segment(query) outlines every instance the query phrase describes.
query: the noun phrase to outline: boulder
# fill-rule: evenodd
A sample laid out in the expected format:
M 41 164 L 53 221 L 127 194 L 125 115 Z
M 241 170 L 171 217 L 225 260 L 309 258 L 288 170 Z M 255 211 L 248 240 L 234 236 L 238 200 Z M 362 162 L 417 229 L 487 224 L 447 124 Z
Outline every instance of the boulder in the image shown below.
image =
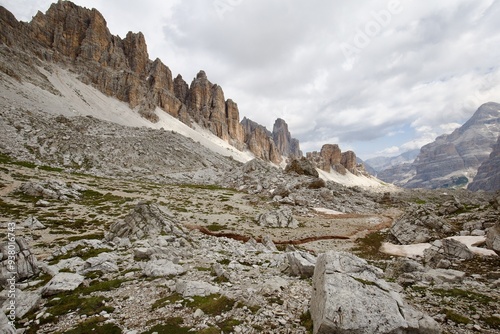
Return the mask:
M 428 267 L 435 268 L 446 268 L 450 267 L 452 263 L 456 261 L 472 259 L 474 257 L 474 253 L 464 244 L 454 239 L 445 239 L 441 240 L 437 240 L 432 243 L 432 247 L 428 248 L 424 250 L 424 262 Z
M 392 226 L 390 230 L 393 236 L 402 244 L 407 245 L 407 244 L 424 243 L 432 239 L 438 239 L 447 235 L 452 229 L 444 220 L 433 213 L 431 209 L 414 205 L 412 205 L 403 216 L 397 219 Z
M 6 241 L 2 243 L 0 247 L 1 251 L 0 256 L 1 261 L 0 268 L 0 284 L 5 284 L 6 280 L 12 278 L 12 272 L 16 272 L 17 281 L 19 281 L 27 279 L 37 275 L 40 271 L 35 257 L 31 252 L 26 241 L 23 237 L 16 237 L 13 244 L 16 255 L 15 263 L 16 263 L 15 268 L 11 268 L 8 261 L 10 244 Z
M 144 275 L 151 277 L 162 277 L 174 275 L 179 275 L 185 273 L 186 270 L 181 266 L 173 263 L 174 262 L 164 259 L 158 259 L 160 260 L 155 260 L 147 262 L 143 270 Z
M 316 264 L 316 257 L 306 252 L 300 251 L 293 251 L 295 252 L 290 252 L 286 254 L 289 267 L 290 274 L 295 276 L 306 277 L 312 277 L 314 273 L 314 269 Z
M 13 322 L 11 325 L 9 318 L 2 312 L 0 312 L 0 328 L 4 334 L 16 334 L 16 329 L 13 324 Z
M 259 225 L 263 227 L 280 228 L 298 228 L 298 222 L 293 216 L 291 209 L 287 208 L 280 208 L 282 209 L 275 210 L 259 215 L 257 219 Z
M 213 294 L 220 293 L 220 288 L 205 282 L 200 281 L 196 281 L 178 280 L 175 287 L 175 291 L 180 294 L 184 297 L 201 296 L 207 296 Z
M 22 226 L 29 229 L 34 230 L 38 230 L 47 228 L 35 217 L 30 215 L 21 225 Z
M 59 273 L 51 279 L 43 289 L 42 296 L 50 296 L 62 292 L 67 292 L 75 290 L 79 285 L 83 283 L 84 279 L 84 276 L 77 274 L 73 273 L 69 273 L 63 272 L 64 273 Z
M 423 278 L 425 281 L 438 284 L 449 283 L 461 283 L 465 277 L 466 273 L 461 271 L 450 269 L 431 269 L 424 273 Z
M 486 239 L 486 246 L 494 251 L 499 255 L 500 255 L 500 222 L 497 222 L 495 226 L 491 227 L 488 231 Z
M 99 253 L 98 256 L 87 259 L 85 263 L 83 272 L 86 273 L 94 271 L 100 271 L 106 273 L 117 272 L 119 269 L 116 263 L 117 258 L 116 254 L 112 253 Z
M 381 279 L 383 274 L 381 270 L 375 267 L 368 265 L 366 261 L 348 253 L 331 251 L 319 256 L 313 278 L 313 292 L 311 300 L 311 313 L 315 334 L 338 333 L 368 334 L 375 333 L 441 333 L 439 325 L 430 317 L 416 310 L 404 302 L 400 295 L 386 282 Z
M 110 231 L 105 236 L 106 240 L 111 241 L 116 238 L 128 238 L 132 241 L 155 237 L 163 233 L 172 234 L 179 236 L 185 235 L 184 230 L 181 224 L 174 220 L 174 215 L 165 209 L 153 204 L 142 202 L 137 205 L 124 219 L 116 222 L 110 226 Z

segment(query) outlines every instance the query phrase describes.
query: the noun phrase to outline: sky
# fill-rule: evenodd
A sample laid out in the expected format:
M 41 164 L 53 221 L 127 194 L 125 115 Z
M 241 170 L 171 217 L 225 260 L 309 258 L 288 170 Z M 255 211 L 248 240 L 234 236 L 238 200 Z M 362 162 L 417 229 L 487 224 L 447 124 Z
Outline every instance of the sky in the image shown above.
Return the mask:
M 379 156 L 394 156 L 422 146 L 432 141 L 439 135 L 451 132 L 465 122 L 484 102 L 500 102 L 500 0 L 358 0 L 354 1 L 334 0 L 154 0 L 73 0 L 78 5 L 99 10 L 106 19 L 110 32 L 123 38 L 129 30 L 145 34 L 150 59 L 160 58 L 171 70 L 174 76 L 180 73 L 189 84 L 199 70 L 204 70 L 211 82 L 223 88 L 226 99 L 230 98 L 238 104 L 241 119 L 245 116 L 271 129 L 276 118 L 285 118 L 292 136 L 300 140 L 302 152 L 319 151 L 325 143 L 338 143 L 342 151 L 353 150 L 363 159 Z M 45 12 L 53 1 L 41 0 L 0 0 L 0 4 L 12 12 L 18 20 L 29 21 L 38 10 Z

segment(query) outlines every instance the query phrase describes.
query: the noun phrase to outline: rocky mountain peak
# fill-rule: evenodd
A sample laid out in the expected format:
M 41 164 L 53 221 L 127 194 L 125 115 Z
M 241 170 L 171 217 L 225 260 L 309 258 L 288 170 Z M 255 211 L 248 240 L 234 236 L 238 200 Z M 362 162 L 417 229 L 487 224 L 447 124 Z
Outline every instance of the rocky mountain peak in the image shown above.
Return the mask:
M 315 166 L 317 168 L 329 173 L 333 170 L 344 175 L 348 171 L 356 175 L 358 175 L 365 171 L 358 169 L 357 158 L 354 152 L 352 151 L 341 152 L 340 147 L 336 144 L 326 144 L 322 146 L 320 153 L 316 151 L 306 153 L 307 159 L 311 161 Z
M 273 135 L 273 140 L 280 154 L 284 156 L 291 157 L 302 157 L 302 152 L 300 151 L 299 142 L 297 139 L 292 138 L 288 128 L 288 124 L 283 119 L 279 118 L 275 121 L 273 128 L 272 137 Z

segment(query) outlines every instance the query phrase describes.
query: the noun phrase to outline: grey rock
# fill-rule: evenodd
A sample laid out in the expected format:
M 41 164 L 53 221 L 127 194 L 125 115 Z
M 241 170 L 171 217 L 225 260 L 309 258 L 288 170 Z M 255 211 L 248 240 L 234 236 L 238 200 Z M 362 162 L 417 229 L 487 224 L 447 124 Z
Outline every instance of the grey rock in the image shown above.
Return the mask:
M 272 239 L 270 235 L 265 235 L 262 240 L 262 245 L 269 251 L 274 252 L 278 251 L 278 250 Z
M 437 284 L 448 283 L 458 283 L 462 282 L 466 275 L 466 273 L 461 271 L 450 269 L 432 269 L 424 273 L 423 279 L 428 282 L 432 282 Z
M 455 261 L 472 259 L 475 255 L 468 248 L 465 244 L 453 239 L 444 239 L 442 240 L 438 240 L 432 243 L 432 247 L 424 250 L 424 263 L 428 266 L 432 268 L 448 268 Z
M 275 277 L 271 277 L 264 282 L 261 286 L 260 290 L 261 294 L 266 295 L 271 295 L 282 292 L 289 284 L 286 280 L 278 276 L 273 276 Z
M 367 262 L 348 253 L 332 251 L 319 255 L 313 279 L 313 292 L 311 300 L 311 314 L 313 321 L 315 334 L 338 333 L 354 333 L 358 334 L 379 333 L 440 333 L 440 327 L 432 318 L 414 309 L 403 301 L 400 295 L 387 283 L 379 278 L 382 274 L 380 269 L 370 266 Z
M 94 271 L 100 271 L 104 273 L 108 273 L 120 271 L 116 263 L 116 258 L 117 258 L 116 254 L 112 253 L 99 253 L 98 256 L 87 259 L 84 265 L 83 273 L 86 273 Z
M 264 227 L 279 228 L 298 228 L 298 222 L 293 216 L 291 209 L 285 207 L 277 210 L 272 211 L 259 215 L 257 219 L 259 225 Z
M 307 252 L 299 251 L 293 251 L 295 252 L 290 252 L 286 254 L 289 267 L 290 274 L 295 276 L 306 277 L 312 277 L 314 273 L 314 269 L 316 264 L 316 257 Z
M 0 312 L 0 330 L 1 330 L 3 334 L 16 334 L 16 330 L 15 328 L 10 321 L 12 321 L 2 312 Z
M 446 236 L 452 230 L 445 220 L 435 215 L 431 209 L 414 205 L 412 205 L 403 216 L 397 219 L 393 224 L 390 230 L 393 236 L 402 244 L 410 244 L 427 242 L 432 239 L 437 239 Z
M 497 222 L 495 226 L 490 228 L 489 228 L 486 239 L 486 244 L 488 248 L 494 250 L 499 256 L 500 254 L 500 222 Z
M 66 292 L 75 290 L 79 285 L 83 283 L 84 279 L 84 276 L 77 274 L 73 273 L 69 273 L 63 272 L 64 273 L 59 273 L 51 279 L 43 289 L 42 296 L 48 296 L 56 294 L 62 292 Z
M 174 275 L 179 275 L 185 273 L 186 270 L 181 266 L 173 263 L 172 261 L 164 259 L 160 259 L 158 260 L 153 260 L 146 263 L 143 270 L 144 275 L 151 277 L 162 277 Z
M 105 238 L 110 241 L 117 237 L 120 238 L 129 238 L 131 241 L 155 237 L 163 233 L 171 234 L 181 236 L 185 234 L 184 229 L 181 224 L 174 220 L 173 214 L 162 208 L 154 204 L 140 203 L 122 220 L 118 221 L 111 225 L 109 233 L 106 233 Z
M 32 230 L 38 230 L 47 228 L 34 216 L 29 216 L 21 225 L 22 226 L 28 228 Z
M 207 296 L 213 294 L 220 293 L 220 288 L 205 282 L 200 281 L 196 281 L 178 280 L 175 286 L 175 291 L 180 294 L 184 297 L 201 296 Z
M 12 278 L 12 272 L 16 273 L 16 281 L 21 281 L 32 277 L 36 275 L 40 272 L 35 256 L 31 252 L 26 241 L 23 237 L 16 237 L 13 244 L 16 255 L 15 256 L 15 270 L 11 270 L 8 257 L 9 255 L 9 242 L 5 241 L 0 245 L 1 253 L 2 256 L 0 266 L 0 284 L 5 284 L 6 280 Z

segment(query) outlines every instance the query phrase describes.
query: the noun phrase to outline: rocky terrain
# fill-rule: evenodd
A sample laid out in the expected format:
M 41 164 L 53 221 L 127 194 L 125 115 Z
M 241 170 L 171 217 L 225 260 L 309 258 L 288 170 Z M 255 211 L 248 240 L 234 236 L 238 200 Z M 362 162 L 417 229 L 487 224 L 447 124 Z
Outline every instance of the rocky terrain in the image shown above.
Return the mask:
M 421 257 L 393 257 L 377 251 L 384 240 L 396 243 L 434 241 L 455 235 L 483 237 L 498 253 L 500 196 L 475 196 L 464 190 L 444 194 L 429 190 L 408 190 L 382 194 L 347 187 L 290 170 L 286 173 L 259 160 L 236 166 L 219 181 L 220 186 L 180 182 L 138 180 L 132 177 L 93 176 L 13 159 L 3 153 L 0 170 L 3 237 L 7 237 L 8 223 L 16 222 L 16 241 L 20 252 L 17 260 L 19 273 L 16 294 L 18 303 L 16 327 L 24 333 L 89 332 L 93 329 L 106 333 L 184 333 L 289 333 L 326 332 L 338 329 L 385 333 L 398 328 L 404 332 L 493 333 L 499 330 L 498 288 L 500 276 L 498 256 L 476 255 L 460 242 L 453 250 L 430 252 Z M 345 296 L 331 301 L 328 296 L 338 290 Z M 5 289 L 2 299 L 6 308 L 9 300 Z M 366 319 L 370 322 L 357 322 L 352 319 Z M 3 272 L 3 283 L 9 277 Z

